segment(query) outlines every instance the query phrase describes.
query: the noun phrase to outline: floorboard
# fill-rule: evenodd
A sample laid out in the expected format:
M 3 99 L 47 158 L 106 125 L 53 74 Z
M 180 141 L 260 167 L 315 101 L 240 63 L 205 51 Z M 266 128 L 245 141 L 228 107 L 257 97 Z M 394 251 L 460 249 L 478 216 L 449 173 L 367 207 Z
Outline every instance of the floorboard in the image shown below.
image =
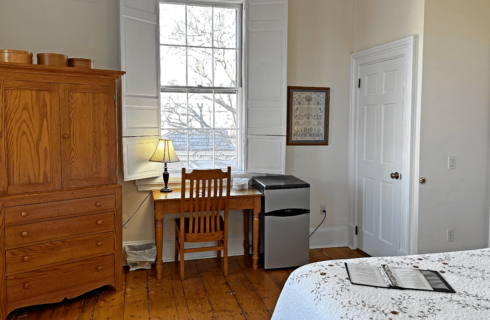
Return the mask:
M 236 319 L 245 320 L 245 318 L 236 299 L 221 270 L 220 265 L 220 261 L 217 259 L 202 259 L 200 260 L 196 260 L 196 264 L 207 294 L 215 315 L 219 315 L 223 319 L 228 319 L 232 320 Z
M 185 260 L 185 281 L 180 280 L 179 265 L 172 262 L 163 264 L 163 280 L 157 280 L 155 266 L 150 270 L 141 270 L 130 272 L 126 268 L 123 274 L 123 291 L 117 292 L 109 286 L 92 291 L 72 300 L 65 300 L 59 303 L 24 308 L 14 311 L 8 316 L 7 320 L 127 320 L 191 320 L 230 319 L 265 320 L 270 319 L 282 289 L 287 283 L 288 277 L 296 268 L 267 271 L 260 267 L 256 271 L 252 267 L 252 260 L 250 256 L 229 257 L 229 275 L 224 277 L 219 259 Z M 310 263 L 335 259 L 366 258 L 368 255 L 359 250 L 352 250 L 348 247 L 334 248 L 311 249 L 309 255 Z
M 124 314 L 123 319 L 128 320 L 136 320 L 149 319 L 148 300 L 148 287 L 147 283 L 148 279 L 147 274 L 147 270 L 136 270 L 138 271 L 128 272 L 126 278 L 126 285 L 124 309 Z
M 326 260 L 330 260 L 331 258 L 325 254 L 325 252 L 320 249 L 310 249 L 310 257 L 316 262 L 324 261 Z
M 272 313 L 274 309 L 280 294 L 281 290 L 274 282 L 269 275 L 263 268 L 259 268 L 254 270 L 252 266 L 252 258 L 248 256 L 238 256 L 234 257 L 239 264 L 242 269 L 245 273 L 247 277 L 257 291 L 259 295 L 264 302 L 270 312 Z
M 126 267 L 123 273 L 123 290 L 117 293 L 113 288 L 109 287 L 105 287 L 101 289 L 94 310 L 92 320 L 122 319 L 124 319 L 125 294 L 126 290 Z
M 203 283 L 198 271 L 195 260 L 185 261 L 185 278 L 182 282 L 183 287 L 188 309 L 191 319 L 202 320 L 215 319 L 214 312 L 205 290 Z
M 227 281 L 241 309 L 248 320 L 261 320 L 270 319 L 272 315 L 252 284 L 243 271 L 238 262 L 235 258 L 231 257 L 229 259 L 229 267 Z

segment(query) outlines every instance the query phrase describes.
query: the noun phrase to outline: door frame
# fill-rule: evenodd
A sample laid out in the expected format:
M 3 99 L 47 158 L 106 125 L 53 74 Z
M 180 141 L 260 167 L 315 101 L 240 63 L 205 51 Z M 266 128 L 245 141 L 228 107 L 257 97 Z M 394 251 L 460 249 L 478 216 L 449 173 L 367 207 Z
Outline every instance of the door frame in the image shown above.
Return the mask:
M 349 170 L 348 175 L 349 197 L 349 247 L 354 248 L 359 247 L 355 230 L 358 221 L 357 212 L 357 187 L 358 165 L 357 156 L 359 119 L 358 114 L 358 83 L 360 70 L 362 66 L 401 57 L 406 57 L 406 85 L 403 97 L 403 134 L 401 180 L 402 184 L 400 228 L 400 247 L 397 251 L 398 255 L 417 254 L 418 226 L 418 201 L 419 189 L 418 178 L 419 172 L 420 126 L 417 109 L 417 36 L 411 36 L 396 41 L 355 53 L 351 55 L 349 139 Z

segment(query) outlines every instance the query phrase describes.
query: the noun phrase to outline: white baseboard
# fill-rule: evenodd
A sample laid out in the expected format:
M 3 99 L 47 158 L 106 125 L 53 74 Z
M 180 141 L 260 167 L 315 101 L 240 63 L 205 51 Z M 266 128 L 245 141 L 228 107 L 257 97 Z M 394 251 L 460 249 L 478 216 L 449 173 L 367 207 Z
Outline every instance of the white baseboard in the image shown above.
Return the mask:
M 229 234 L 228 251 L 228 256 L 235 256 L 244 255 L 244 251 L 243 242 L 244 238 L 243 234 Z M 170 262 L 174 261 L 175 245 L 175 239 L 163 239 L 163 254 L 162 256 L 163 262 Z M 217 251 L 211 251 L 209 252 L 205 252 L 187 253 L 184 259 L 189 260 L 211 258 L 217 257 Z M 208 243 L 192 243 L 186 244 L 186 248 L 209 246 L 216 245 L 216 242 L 210 242 Z M 154 243 L 154 241 L 128 241 L 123 243 L 123 250 L 128 245 L 138 245 L 150 243 Z M 126 261 L 124 259 L 124 265 L 126 265 Z
M 348 246 L 348 226 L 340 226 L 338 227 L 321 227 L 311 236 L 310 241 L 310 249 L 318 248 L 339 247 Z M 310 235 L 312 231 L 313 233 L 314 228 L 310 228 Z
M 310 237 L 310 249 L 318 248 L 339 247 L 348 246 L 348 230 L 347 226 L 343 226 L 339 227 L 321 227 Z M 229 234 L 229 256 L 236 256 L 244 254 L 243 242 L 244 238 L 243 234 Z M 174 261 L 175 239 L 163 239 L 163 262 L 169 262 Z M 211 258 L 216 257 L 217 252 L 199 252 L 186 254 L 185 260 L 189 260 Z M 154 241 L 128 241 L 123 243 L 123 247 L 130 245 L 139 245 L 149 243 L 154 243 Z M 201 243 L 196 244 L 189 244 L 189 248 L 200 246 L 205 246 Z M 310 235 L 314 230 L 314 228 L 310 228 Z M 253 237 L 249 237 L 251 243 Z M 207 243 L 211 246 L 214 243 Z

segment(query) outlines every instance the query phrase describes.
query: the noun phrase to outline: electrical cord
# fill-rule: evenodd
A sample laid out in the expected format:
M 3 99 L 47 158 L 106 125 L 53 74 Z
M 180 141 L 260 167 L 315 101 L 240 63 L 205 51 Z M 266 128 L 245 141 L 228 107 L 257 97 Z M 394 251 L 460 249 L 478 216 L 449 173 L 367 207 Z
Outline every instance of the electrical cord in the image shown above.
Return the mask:
M 144 203 L 152 193 L 153 192 L 150 192 L 141 203 L 137 209 L 129 219 L 123 224 L 123 229 L 126 225 L 134 216 L 139 210 Z
M 323 219 L 313 232 L 311 233 L 309 237 L 310 237 L 314 234 L 324 221 L 326 218 L 327 214 L 326 210 L 323 210 L 324 214 L 324 218 Z

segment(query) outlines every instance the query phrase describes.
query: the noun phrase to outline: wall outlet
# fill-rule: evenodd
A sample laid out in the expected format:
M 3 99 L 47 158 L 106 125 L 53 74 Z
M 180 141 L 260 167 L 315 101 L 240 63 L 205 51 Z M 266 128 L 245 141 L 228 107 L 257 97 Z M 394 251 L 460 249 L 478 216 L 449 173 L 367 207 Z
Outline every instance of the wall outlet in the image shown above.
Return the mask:
M 454 240 L 454 230 L 452 229 L 447 229 L 447 242 L 453 242 Z
M 127 228 L 127 224 L 125 227 L 124 224 L 125 224 L 127 220 L 127 216 L 123 216 L 122 218 L 123 228 Z
M 321 204 L 321 215 L 326 215 L 326 204 Z

